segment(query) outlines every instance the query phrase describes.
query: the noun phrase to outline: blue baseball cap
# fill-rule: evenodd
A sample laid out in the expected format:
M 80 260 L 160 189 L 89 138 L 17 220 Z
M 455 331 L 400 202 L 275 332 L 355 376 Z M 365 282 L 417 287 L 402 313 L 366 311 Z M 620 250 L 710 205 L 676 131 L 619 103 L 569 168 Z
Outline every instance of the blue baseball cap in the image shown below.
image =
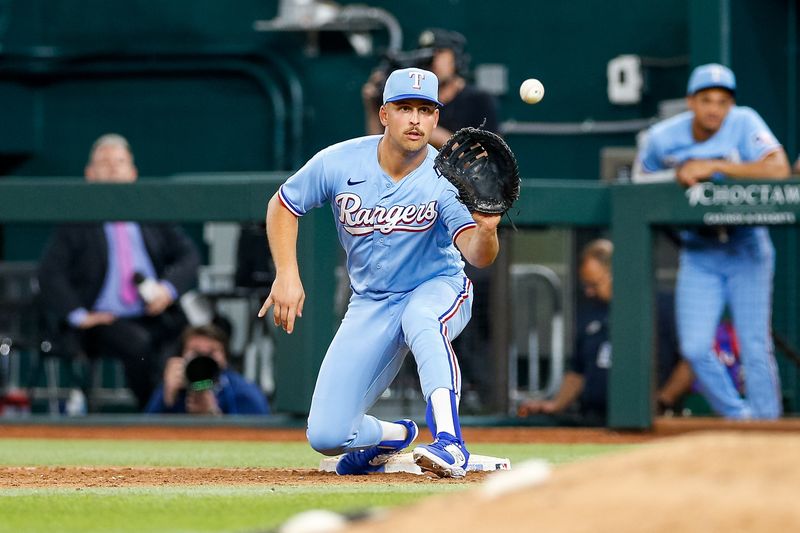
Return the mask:
M 699 66 L 694 69 L 688 81 L 687 90 L 687 95 L 693 95 L 702 90 L 713 88 L 720 88 L 725 89 L 735 94 L 736 86 L 736 81 L 734 73 L 727 67 L 720 64 L 713 63 Z
M 409 99 L 420 99 L 429 101 L 439 106 L 443 106 L 438 100 L 438 78 L 434 73 L 423 69 L 415 68 L 407 68 L 393 71 L 388 77 L 386 81 L 383 93 L 383 103 L 392 102 Z

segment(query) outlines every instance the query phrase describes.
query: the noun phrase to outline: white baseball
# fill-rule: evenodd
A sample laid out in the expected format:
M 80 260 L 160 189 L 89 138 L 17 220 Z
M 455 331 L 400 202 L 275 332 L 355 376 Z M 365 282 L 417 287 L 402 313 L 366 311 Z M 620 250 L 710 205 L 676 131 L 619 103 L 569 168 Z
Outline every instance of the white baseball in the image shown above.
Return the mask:
M 342 530 L 345 528 L 347 522 L 344 516 L 329 510 L 319 509 L 312 509 L 296 514 L 283 523 L 278 530 L 281 533 L 331 533 Z
M 537 79 L 531 78 L 532 79 L 527 79 L 520 85 L 520 96 L 523 101 L 529 104 L 535 104 L 542 100 L 545 91 L 541 82 Z

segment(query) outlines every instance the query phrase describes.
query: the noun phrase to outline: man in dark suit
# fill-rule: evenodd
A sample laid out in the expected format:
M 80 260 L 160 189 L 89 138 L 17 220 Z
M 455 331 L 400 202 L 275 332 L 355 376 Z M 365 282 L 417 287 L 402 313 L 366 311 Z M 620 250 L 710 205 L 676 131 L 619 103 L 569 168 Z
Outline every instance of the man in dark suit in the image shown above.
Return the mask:
M 66 224 L 57 228 L 47 244 L 40 262 L 39 279 L 42 299 L 48 313 L 53 313 L 59 324 L 59 332 L 65 351 L 94 357 L 107 355 L 120 358 L 125 368 L 127 382 L 142 409 L 160 379 L 162 360 L 167 352 L 175 349 L 187 320 L 176 301 L 196 283 L 199 255 L 193 243 L 177 225 L 132 222 Z M 138 174 L 128 142 L 119 135 L 109 134 L 101 137 L 94 143 L 84 172 L 88 182 L 131 183 L 137 179 Z M 135 281 L 146 279 L 144 284 Z

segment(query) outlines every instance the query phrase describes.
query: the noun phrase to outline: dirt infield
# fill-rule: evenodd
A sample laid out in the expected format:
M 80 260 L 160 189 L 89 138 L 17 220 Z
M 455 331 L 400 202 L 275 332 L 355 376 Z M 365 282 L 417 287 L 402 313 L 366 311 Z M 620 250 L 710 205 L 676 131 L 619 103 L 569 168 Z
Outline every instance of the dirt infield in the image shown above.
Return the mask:
M 128 467 L 2 467 L 0 471 L 0 489 L 13 488 L 80 488 L 155 486 L 204 486 L 208 485 L 269 486 L 370 483 L 376 484 L 410 483 L 462 483 L 463 480 L 444 479 L 401 473 L 385 475 L 342 477 L 309 469 L 223 468 L 170 468 Z M 479 483 L 485 479 L 486 473 L 472 473 L 466 481 L 470 483 Z
M 193 485 L 281 485 L 349 483 L 445 483 L 460 482 L 406 474 L 377 475 L 354 478 L 343 478 L 306 469 L 269 469 L 255 468 L 235 469 L 211 468 L 47 467 L 2 467 L 0 471 L 0 488 L 81 487 L 107 487 Z M 648 432 L 620 432 L 603 429 L 521 427 L 505 428 L 464 428 L 465 439 L 472 443 L 490 442 L 501 443 L 606 443 L 615 444 L 649 442 L 675 435 L 711 429 L 722 431 L 734 429 L 740 432 L 781 431 L 800 432 L 800 421 L 795 420 L 767 423 L 730 423 L 715 419 L 664 419 L 657 421 L 653 430 Z M 20 425 L 0 425 L 0 437 L 5 438 L 202 440 L 225 440 L 279 442 L 305 440 L 304 430 L 265 428 L 129 426 L 123 427 Z M 474 483 L 482 481 L 486 474 L 470 473 L 466 482 Z M 789 462 L 795 465 L 800 444 Z
M 722 431 L 667 438 L 625 453 L 600 457 L 558 467 L 541 485 L 521 489 L 493 498 L 486 497 L 484 487 L 477 487 L 462 493 L 431 498 L 380 519 L 355 524 L 346 531 L 358 533 L 395 531 L 408 528 L 410 517 L 447 517 L 447 530 L 465 532 L 492 532 L 525 533 L 533 531 L 640 533 L 706 533 L 710 531 L 765 533 L 800 530 L 800 506 L 797 501 L 800 484 L 800 437 L 796 434 Z M 519 465 L 518 472 L 502 472 L 497 475 L 521 474 L 524 469 Z
M 255 468 L 235 469 L 211 468 L 49 467 L 0 467 L 0 488 L 86 488 L 93 487 L 240 485 L 277 486 L 286 485 L 358 483 L 388 484 L 397 483 L 463 483 L 464 480 L 440 480 L 434 477 L 405 474 L 376 475 L 360 477 L 342 477 L 307 469 L 273 469 Z M 207 440 L 282 442 L 298 442 L 306 440 L 303 429 L 247 428 L 135 426 L 121 427 L 12 425 L 0 427 L 0 435 L 4 438 L 86 439 Z M 466 428 L 464 437 L 470 442 L 512 442 L 615 443 L 638 442 L 651 439 L 651 435 L 618 433 L 599 429 L 514 428 Z M 470 473 L 465 482 L 477 483 L 485 479 L 486 473 Z

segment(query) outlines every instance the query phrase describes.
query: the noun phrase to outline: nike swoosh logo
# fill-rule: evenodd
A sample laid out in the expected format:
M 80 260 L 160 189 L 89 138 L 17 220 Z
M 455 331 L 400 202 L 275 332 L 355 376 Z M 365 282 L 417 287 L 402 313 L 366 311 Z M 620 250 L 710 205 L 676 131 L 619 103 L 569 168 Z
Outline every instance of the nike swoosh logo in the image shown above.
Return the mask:
M 351 178 L 352 179 L 348 179 L 347 184 L 350 186 L 356 185 L 362 183 L 366 181 L 366 180 L 355 181 Z

